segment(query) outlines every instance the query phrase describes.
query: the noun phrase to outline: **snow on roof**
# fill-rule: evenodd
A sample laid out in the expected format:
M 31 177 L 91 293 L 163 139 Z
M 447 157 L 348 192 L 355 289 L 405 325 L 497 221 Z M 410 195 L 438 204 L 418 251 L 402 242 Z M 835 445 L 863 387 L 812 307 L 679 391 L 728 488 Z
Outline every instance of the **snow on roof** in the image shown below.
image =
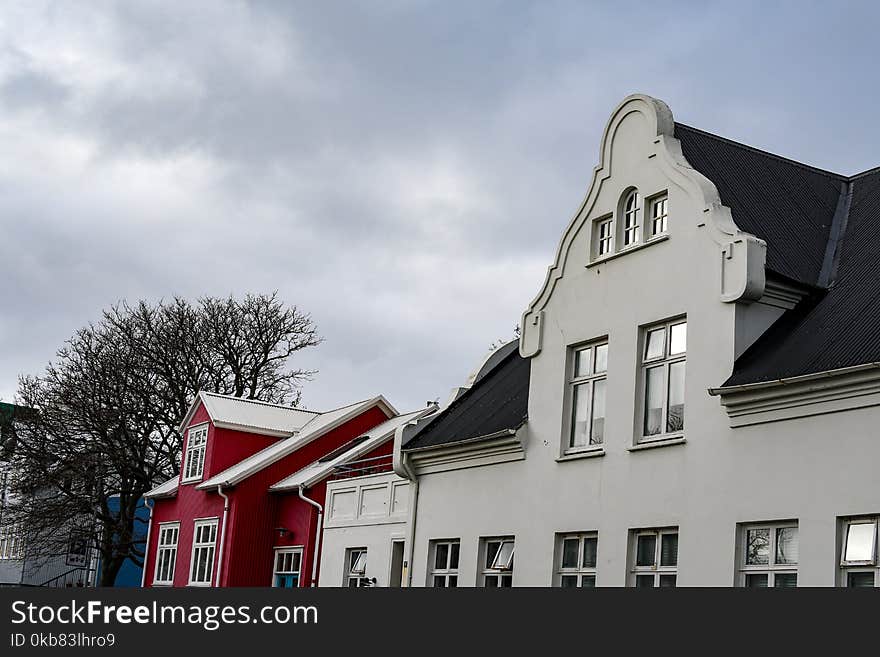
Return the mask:
M 381 395 L 371 399 L 358 402 L 315 416 L 294 435 L 275 443 L 232 466 L 198 485 L 197 489 L 207 489 L 219 486 L 230 486 L 236 484 L 267 466 L 294 452 L 301 447 L 377 404 L 389 415 L 397 415 L 396 410 Z
M 158 498 L 173 497 L 176 493 L 178 485 L 178 476 L 175 476 L 144 494 L 144 498 Z
M 349 442 L 350 447 L 339 453 L 332 459 L 323 458 L 309 465 L 271 486 L 270 490 L 280 491 L 293 489 L 301 487 L 308 488 L 331 474 L 337 466 L 353 461 L 377 447 L 393 436 L 396 429 L 400 426 L 417 419 L 428 413 L 434 412 L 434 407 L 428 407 L 392 418 L 376 426 Z
M 321 413 L 317 412 L 254 400 L 202 391 L 194 401 L 180 426 L 181 433 L 186 429 L 200 402 L 204 405 L 215 426 L 247 431 L 280 437 L 287 437 L 296 432 Z

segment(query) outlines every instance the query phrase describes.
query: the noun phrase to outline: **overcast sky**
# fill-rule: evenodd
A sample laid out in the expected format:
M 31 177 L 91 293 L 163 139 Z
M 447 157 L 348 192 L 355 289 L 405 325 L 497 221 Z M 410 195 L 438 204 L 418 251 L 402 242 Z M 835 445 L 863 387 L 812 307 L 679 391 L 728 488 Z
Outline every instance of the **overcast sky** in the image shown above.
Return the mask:
M 562 231 L 587 189 L 605 120 L 627 94 L 642 91 L 665 100 L 680 121 L 844 174 L 880 165 L 876 39 L 879 14 L 866 3 L 749 3 L 425 2 L 47 2 L 5 0 L 0 15 L 0 398 L 12 399 L 19 373 L 38 373 L 67 337 L 117 300 L 279 291 L 285 301 L 311 313 L 326 341 L 296 363 L 321 371 L 304 389 L 304 405 L 321 410 L 382 392 L 402 410 L 441 397 L 463 380 L 494 340 L 510 337 L 524 307 L 538 291 Z

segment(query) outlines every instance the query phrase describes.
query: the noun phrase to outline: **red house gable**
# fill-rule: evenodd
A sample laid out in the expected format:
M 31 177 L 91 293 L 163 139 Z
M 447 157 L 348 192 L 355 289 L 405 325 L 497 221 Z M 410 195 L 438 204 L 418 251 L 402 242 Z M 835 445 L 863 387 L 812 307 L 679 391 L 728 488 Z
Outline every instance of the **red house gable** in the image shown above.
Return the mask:
M 270 584 L 277 496 L 268 494 L 269 486 L 397 413 L 381 396 L 324 414 L 202 393 L 180 426 L 184 436 L 180 475 L 149 492 L 146 497 L 154 500 L 144 570 L 145 586 L 265 586 Z M 315 521 L 302 531 L 314 536 L 318 528 Z M 303 555 L 311 566 L 312 554 Z

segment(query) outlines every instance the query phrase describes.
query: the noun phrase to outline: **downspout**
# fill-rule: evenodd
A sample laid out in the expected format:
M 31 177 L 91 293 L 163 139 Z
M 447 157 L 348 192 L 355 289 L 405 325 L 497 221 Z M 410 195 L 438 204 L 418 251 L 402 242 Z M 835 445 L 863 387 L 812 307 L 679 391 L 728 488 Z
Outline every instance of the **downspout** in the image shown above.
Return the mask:
M 222 485 L 218 485 L 217 492 L 224 500 L 224 506 L 218 556 L 217 572 L 214 586 L 219 588 L 223 561 L 228 512 L 230 507 L 229 497 L 223 493 Z
M 317 587 L 317 572 L 321 539 L 322 528 L 323 506 L 316 501 L 306 497 L 303 491 L 303 486 L 298 486 L 298 494 L 301 499 L 315 507 L 317 511 L 316 533 L 314 551 L 312 558 L 312 562 L 311 587 Z
M 147 528 L 145 547 L 144 561 L 142 570 L 141 587 L 144 589 L 148 563 L 148 558 L 150 551 L 150 540 L 154 506 L 155 504 L 150 505 L 149 500 L 145 498 L 144 503 L 149 510 L 148 529 Z

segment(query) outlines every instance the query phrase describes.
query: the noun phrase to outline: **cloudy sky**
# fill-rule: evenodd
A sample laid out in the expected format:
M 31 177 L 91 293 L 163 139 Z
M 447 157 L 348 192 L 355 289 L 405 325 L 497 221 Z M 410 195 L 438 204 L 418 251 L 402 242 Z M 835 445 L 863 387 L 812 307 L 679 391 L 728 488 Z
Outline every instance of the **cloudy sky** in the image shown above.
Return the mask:
M 311 313 L 326 341 L 298 361 L 321 372 L 304 390 L 304 404 L 322 409 L 381 392 L 401 408 L 419 406 L 459 384 L 495 339 L 510 337 L 523 309 L 538 289 L 562 231 L 586 190 L 607 115 L 628 93 L 643 92 L 663 98 L 684 122 L 844 174 L 880 165 L 880 127 L 877 122 L 876 27 L 880 14 L 867 3 L 795 3 L 497 2 L 271 2 L 213 1 L 47 2 L 6 0 L 0 7 L 0 398 L 12 399 L 19 373 L 38 373 L 65 339 L 115 301 L 279 290 L 284 300 Z

